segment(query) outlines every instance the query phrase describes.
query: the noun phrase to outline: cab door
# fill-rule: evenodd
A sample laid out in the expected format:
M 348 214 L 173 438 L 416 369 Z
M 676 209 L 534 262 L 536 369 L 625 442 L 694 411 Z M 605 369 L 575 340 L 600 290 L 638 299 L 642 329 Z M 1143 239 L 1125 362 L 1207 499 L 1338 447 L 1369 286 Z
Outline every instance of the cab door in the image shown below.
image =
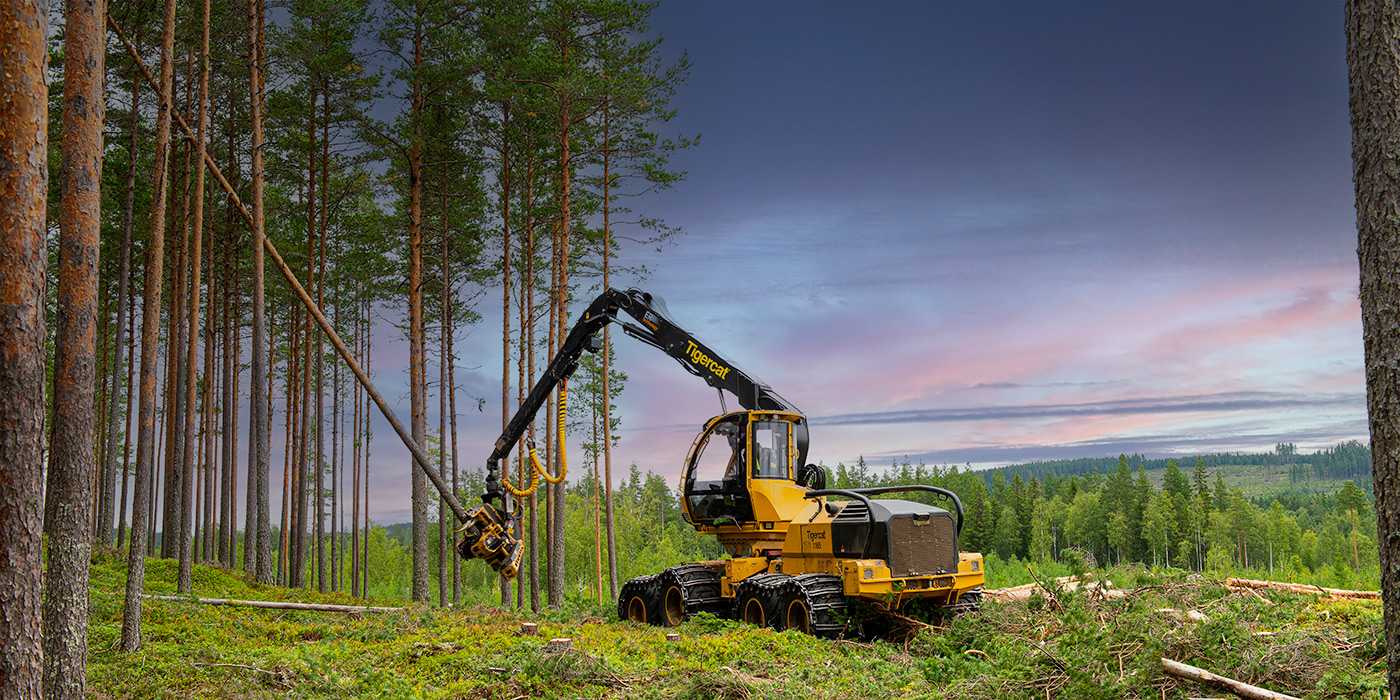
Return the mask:
M 748 474 L 748 412 L 736 412 L 712 419 L 692 447 L 682 479 L 683 506 L 691 523 L 698 525 L 737 525 L 754 521 L 752 503 L 747 486 Z

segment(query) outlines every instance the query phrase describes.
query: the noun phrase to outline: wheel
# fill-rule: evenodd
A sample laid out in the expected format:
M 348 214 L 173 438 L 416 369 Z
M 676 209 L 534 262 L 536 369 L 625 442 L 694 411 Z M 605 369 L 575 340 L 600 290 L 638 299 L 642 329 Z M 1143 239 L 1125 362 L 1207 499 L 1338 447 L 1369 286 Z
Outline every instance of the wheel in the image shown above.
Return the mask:
M 778 629 L 789 629 L 821 637 L 836 637 L 846 631 L 845 617 L 846 605 L 841 578 L 827 574 L 806 574 L 791 578 L 783 587 L 777 622 Z
M 812 620 L 811 609 L 804 592 L 799 589 L 792 589 L 784 596 L 781 606 L 782 615 L 780 625 L 782 629 L 789 629 L 811 635 Z
M 691 563 L 668 568 L 659 575 L 659 611 L 657 624 L 668 627 L 678 626 L 694 614 L 702 611 L 721 616 L 727 612 L 727 603 L 720 593 L 720 574 L 706 565 Z
M 675 581 L 669 581 L 665 585 L 662 597 L 661 614 L 661 624 L 665 627 L 675 627 L 684 622 L 688 617 L 685 607 L 684 591 L 680 583 Z
M 784 587 L 791 577 L 787 575 L 774 573 L 766 573 L 756 575 L 742 581 L 735 586 L 735 594 L 734 605 L 731 613 L 733 618 L 756 626 L 769 626 L 781 630 L 778 618 L 779 605 Z
M 660 607 L 659 584 L 657 575 L 645 575 L 633 579 L 625 584 L 620 592 L 618 600 L 618 615 L 620 620 L 649 624 L 660 624 Z

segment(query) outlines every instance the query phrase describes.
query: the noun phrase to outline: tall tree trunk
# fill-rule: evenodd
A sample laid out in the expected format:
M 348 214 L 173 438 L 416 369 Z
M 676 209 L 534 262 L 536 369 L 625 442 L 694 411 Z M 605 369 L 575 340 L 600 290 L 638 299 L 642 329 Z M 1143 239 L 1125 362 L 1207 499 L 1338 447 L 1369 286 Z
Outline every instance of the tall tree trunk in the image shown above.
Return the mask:
M 537 321 L 534 294 L 537 284 L 535 266 L 537 251 L 535 232 L 534 192 L 535 176 L 531 148 L 533 144 L 527 141 L 526 151 L 527 155 L 525 205 L 522 210 L 525 216 L 525 243 L 523 253 L 525 268 L 523 279 L 525 300 L 522 309 L 521 333 L 522 337 L 522 359 L 525 363 L 526 371 L 518 385 L 518 405 L 523 404 L 527 386 L 532 386 L 536 373 L 535 349 L 536 345 L 535 329 Z M 530 594 L 532 611 L 538 612 L 541 606 L 540 594 L 539 499 L 537 490 L 529 496 L 528 516 L 529 520 L 531 558 L 530 565 Z M 532 420 L 529 433 L 533 436 L 536 427 Z M 525 469 L 521 471 L 522 484 L 525 479 Z
M 177 228 L 180 232 L 179 244 L 170 251 L 172 273 L 168 322 L 166 379 L 164 416 L 166 436 L 164 486 L 161 520 L 161 559 L 178 559 L 180 534 L 185 531 L 181 521 L 184 490 L 184 388 L 187 333 L 185 303 L 188 297 L 186 276 L 188 244 L 188 186 L 189 164 L 188 149 L 173 145 L 172 150 L 179 148 L 182 159 L 174 192 L 179 193 L 178 206 L 171 222 L 172 236 Z M 171 109 L 177 108 L 172 102 Z
M 447 313 L 447 381 L 451 422 L 452 481 L 454 494 L 460 499 L 462 494 L 459 473 L 457 419 L 455 392 L 455 363 L 453 327 L 453 300 L 449 298 Z M 453 607 L 459 606 L 461 598 L 461 558 L 455 554 L 455 547 L 451 556 L 453 564 Z M 453 544 L 449 538 L 449 547 Z M 517 530 L 516 537 L 521 534 Z
M 447 439 L 447 399 L 450 388 L 447 379 L 449 319 L 448 301 L 450 282 L 448 270 L 448 202 L 444 186 L 443 191 L 439 193 L 440 205 L 440 259 L 441 279 L 440 302 L 439 423 L 439 453 L 438 468 L 440 474 L 446 474 L 446 457 L 449 446 Z M 452 553 L 449 543 L 449 522 L 451 517 L 446 499 L 439 498 L 439 552 L 438 556 L 439 592 L 439 606 L 446 607 L 448 603 L 449 556 L 456 558 Z
M 122 650 L 131 654 L 140 648 L 140 627 L 145 568 L 147 521 L 153 465 L 153 452 L 156 435 L 154 417 L 156 386 L 156 370 L 162 285 L 162 273 L 172 99 L 175 0 L 166 0 L 162 33 L 162 52 L 154 166 L 152 170 L 153 188 L 150 236 L 146 245 L 145 280 L 144 291 L 136 472 L 131 545 L 128 557 L 128 569 L 121 644 Z
M 223 352 L 221 369 L 222 381 L 221 413 L 223 418 L 221 447 L 220 502 L 218 560 L 227 566 L 233 566 L 235 551 L 232 538 L 236 529 L 236 504 L 235 500 L 236 481 L 233 451 L 237 435 L 234 423 L 237 412 L 236 391 L 233 367 L 236 348 L 231 300 L 236 294 L 233 271 L 235 267 L 233 206 L 226 206 L 227 214 L 223 238 L 222 321 L 221 331 Z M 233 134 L 228 132 L 229 166 L 231 170 L 236 170 Z M 236 181 L 236 171 L 229 174 Z
M 217 489 L 217 481 L 214 477 L 214 455 L 216 434 L 214 427 L 214 391 L 221 379 L 215 372 L 215 359 L 217 352 L 215 337 L 215 306 L 213 302 L 214 279 L 213 274 L 213 243 L 212 226 L 208 228 L 206 243 L 211 260 L 206 266 L 206 286 L 211 292 L 205 317 L 204 368 L 205 377 L 202 404 L 203 460 L 202 464 L 203 484 L 203 521 L 201 562 L 214 559 L 214 537 L 216 526 L 214 519 L 215 507 L 214 499 Z
M 0 84 L 0 161 L 7 165 L 0 170 L 0 229 L 0 318 L 0 421 L 0 562 L 0 610 L 0 696 L 8 700 L 39 700 L 42 675 L 41 621 L 41 509 L 45 355 L 44 291 L 47 255 L 45 240 L 47 174 L 47 56 L 48 17 L 44 4 L 9 3 L 0 7 L 0 70 L 8 77 Z
M 560 214 L 556 255 L 558 270 L 556 312 L 557 336 L 561 344 L 568 331 L 569 285 L 572 193 L 571 116 L 567 101 L 559 119 L 559 168 Z M 564 595 L 564 561 L 565 553 L 564 530 L 566 482 L 553 485 L 554 497 L 552 523 L 554 536 L 550 552 L 550 604 L 557 607 L 562 604 Z M 566 461 L 565 425 L 559 423 L 557 430 L 558 457 L 561 470 Z
M 117 527 L 116 548 L 124 547 L 127 530 L 126 524 L 129 478 L 130 474 L 132 407 L 128 405 L 125 411 L 123 448 L 122 453 L 122 476 Z M 126 313 L 127 335 L 127 357 L 134 359 L 134 327 L 135 305 L 134 295 L 128 295 Z M 125 376 L 125 385 L 124 396 L 131 397 L 134 371 L 132 362 L 128 361 Z
M 361 597 L 359 566 L 360 547 L 359 532 L 360 513 L 361 447 L 361 420 L 360 401 L 361 385 L 356 381 L 353 385 L 352 454 L 352 514 L 350 538 L 351 555 L 350 560 L 351 595 L 356 598 Z M 362 342 L 363 332 L 359 310 L 358 297 L 355 312 L 355 354 L 363 363 L 364 353 Z
M 265 13 L 263 0 L 249 0 L 249 22 L 252 153 L 251 157 L 253 278 L 251 393 L 249 452 L 250 478 L 256 472 L 257 509 L 255 561 L 258 581 L 269 585 L 276 580 L 271 558 L 270 497 L 270 418 L 268 344 L 265 316 L 264 220 L 263 109 L 265 102 L 262 68 L 265 54 L 263 50 L 263 29 Z
M 415 22 L 413 41 L 412 128 L 409 164 L 409 270 L 411 433 L 412 439 L 419 445 L 424 445 L 426 436 L 426 385 L 422 283 L 423 273 L 422 252 L 421 133 L 424 105 L 422 69 L 425 53 L 424 31 L 421 19 Z M 412 600 L 427 602 L 430 597 L 428 556 L 426 475 L 410 460 L 412 495 Z
M 97 297 L 105 104 L 105 2 L 101 0 L 70 0 L 66 7 L 60 224 L 57 328 L 54 365 L 55 387 L 49 498 L 55 519 L 49 529 L 43 612 L 44 658 L 43 680 L 46 698 L 80 700 L 85 696 L 88 619 L 88 588 L 92 533 L 89 521 L 92 499 L 92 479 L 97 463 L 94 451 L 96 420 L 94 397 Z
M 370 527 L 370 474 L 369 470 L 372 438 L 372 427 L 370 422 L 372 397 L 365 391 L 365 403 L 362 413 L 364 420 L 363 472 L 364 530 L 367 543 Z M 365 336 L 364 340 L 365 356 L 364 372 L 369 376 L 372 364 L 372 299 L 367 294 L 365 302 Z M 369 598 L 368 552 L 366 546 L 362 551 L 361 573 L 364 578 L 362 585 L 362 593 Z
M 111 368 L 111 387 L 108 405 L 106 444 L 97 529 L 97 539 L 100 544 L 111 546 L 114 540 L 114 525 L 116 485 L 116 441 L 119 430 L 119 416 L 124 413 L 129 415 L 130 410 L 120 411 L 123 396 L 130 397 L 129 390 L 124 394 L 119 388 L 124 364 L 129 362 L 126 345 L 126 324 L 120 321 L 128 305 L 130 270 L 130 260 L 140 123 L 140 68 L 133 65 L 130 83 L 131 105 L 128 150 L 128 171 L 122 222 L 122 237 L 117 297 L 118 322 L 116 327 Z M 144 13 L 138 8 L 137 15 L 138 27 L 133 38 L 134 45 L 140 50 Z M 125 471 L 123 468 L 123 492 L 121 508 L 125 510 Z
M 1400 6 L 1381 0 L 1348 0 L 1346 12 L 1354 175 L 1359 245 L 1360 295 L 1363 323 L 1374 490 L 1382 591 L 1400 591 L 1400 223 L 1400 97 L 1400 58 L 1394 47 L 1400 40 Z M 1383 609 L 1390 697 L 1400 697 L 1400 601 L 1393 595 L 1385 595 Z
M 196 525 L 192 519 L 195 495 L 192 490 L 197 464 L 202 456 L 195 442 L 196 428 L 196 390 L 198 386 L 196 368 L 200 313 L 203 226 L 204 222 L 204 190 L 208 81 L 208 56 L 210 0 L 201 0 L 201 36 L 199 53 L 198 88 L 193 166 L 194 173 L 191 238 L 191 256 L 186 359 L 184 439 L 185 457 L 183 466 L 179 552 L 178 593 L 189 593 L 192 585 L 192 550 L 191 531 Z M 213 378 L 206 375 L 206 383 Z
M 502 431 L 507 428 L 512 413 L 510 401 L 511 275 L 511 179 L 509 127 L 510 123 L 509 105 L 502 105 L 501 138 L 500 154 L 501 162 L 499 175 L 500 185 L 500 201 L 502 221 L 502 282 L 503 286 L 502 347 Z M 509 606 L 509 582 L 500 581 L 502 606 Z M 523 602 L 525 581 L 521 577 L 517 581 L 516 599 Z M 456 459 L 455 446 L 455 410 L 454 406 L 454 464 Z M 502 470 L 508 474 L 509 462 L 502 466 Z M 519 488 L 527 488 L 526 484 L 522 481 Z M 517 540 L 522 533 L 516 532 Z M 455 390 L 453 400 L 455 405 Z
M 613 483 L 611 459 L 612 428 L 610 414 L 611 405 L 610 372 L 611 349 L 609 327 L 603 328 L 602 369 L 602 420 L 605 434 L 603 445 L 605 493 L 606 504 L 605 508 L 608 572 L 611 596 L 615 600 L 618 596 L 618 577 L 614 520 Z M 611 178 L 611 124 L 610 113 L 605 105 L 604 112 L 603 184 L 602 206 L 603 210 L 603 287 L 605 291 L 610 288 L 610 262 L 612 255 L 610 224 L 611 198 L 610 190 Z

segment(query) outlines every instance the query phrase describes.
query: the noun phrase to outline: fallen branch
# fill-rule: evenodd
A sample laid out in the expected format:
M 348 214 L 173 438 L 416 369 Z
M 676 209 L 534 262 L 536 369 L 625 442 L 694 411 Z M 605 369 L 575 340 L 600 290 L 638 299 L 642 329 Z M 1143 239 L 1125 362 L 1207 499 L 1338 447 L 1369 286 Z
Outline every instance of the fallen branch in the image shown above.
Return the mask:
M 1237 578 L 1232 577 L 1225 580 L 1226 586 L 1234 590 L 1273 589 L 1282 590 L 1297 593 L 1305 593 L 1318 594 L 1329 597 L 1356 599 L 1379 599 L 1380 595 L 1378 591 L 1365 591 L 1328 588 L 1312 585 Z
M 1163 657 L 1161 661 L 1164 670 L 1171 675 L 1226 689 L 1240 697 L 1250 700 L 1301 700 L 1293 696 L 1275 692 L 1212 673 L 1208 671 Z
M 247 665 L 227 663 L 198 663 L 192 662 L 191 665 L 195 667 L 212 667 L 235 668 L 250 670 L 274 676 L 278 675 L 272 671 Z
M 202 604 L 217 605 L 247 606 L 264 608 L 306 610 L 329 612 L 361 613 L 366 612 L 395 612 L 403 609 L 396 607 L 358 606 L 286 602 L 280 601 L 258 601 L 210 598 L 192 598 L 177 596 L 167 596 L 143 594 L 143 598 L 179 602 L 193 602 Z

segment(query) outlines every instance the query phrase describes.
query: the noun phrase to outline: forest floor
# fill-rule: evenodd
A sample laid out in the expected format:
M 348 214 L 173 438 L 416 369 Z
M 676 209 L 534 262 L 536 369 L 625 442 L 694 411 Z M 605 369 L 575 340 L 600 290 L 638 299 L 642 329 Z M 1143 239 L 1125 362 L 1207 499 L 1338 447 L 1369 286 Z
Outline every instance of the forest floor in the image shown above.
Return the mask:
M 1149 698 L 1226 697 L 1230 694 L 1164 675 L 1159 659 L 1167 657 L 1266 688 L 1306 698 L 1383 698 L 1384 666 L 1380 601 L 1340 601 L 1283 593 L 1232 593 L 1218 582 L 1184 573 L 1166 576 L 1139 568 L 1112 571 L 1117 587 L 1133 591 L 1126 597 L 1098 601 L 1087 591 L 1064 591 L 1006 603 L 987 602 L 980 613 L 961 615 L 942 628 L 908 629 L 905 637 L 888 641 L 825 640 L 703 616 L 671 630 L 616 621 L 611 605 L 574 604 L 533 615 L 479 605 L 454 611 L 413 605 L 396 612 L 353 614 L 203 605 L 192 602 L 145 601 L 142 650 L 128 656 L 118 651 L 125 565 L 114 553 L 98 553 L 92 568 L 89 692 L 95 699 L 200 698 L 664 698 L 689 699 L 953 698 Z M 195 566 L 194 594 L 201 597 L 358 604 L 346 595 L 296 591 L 250 583 L 238 572 Z M 147 593 L 174 593 L 176 562 L 147 560 Z M 552 637 L 572 638 L 570 651 L 549 651 L 545 645 Z M 1200 611 L 1203 622 L 1160 611 L 1165 608 Z M 520 635 L 521 622 L 537 622 L 539 636 Z

